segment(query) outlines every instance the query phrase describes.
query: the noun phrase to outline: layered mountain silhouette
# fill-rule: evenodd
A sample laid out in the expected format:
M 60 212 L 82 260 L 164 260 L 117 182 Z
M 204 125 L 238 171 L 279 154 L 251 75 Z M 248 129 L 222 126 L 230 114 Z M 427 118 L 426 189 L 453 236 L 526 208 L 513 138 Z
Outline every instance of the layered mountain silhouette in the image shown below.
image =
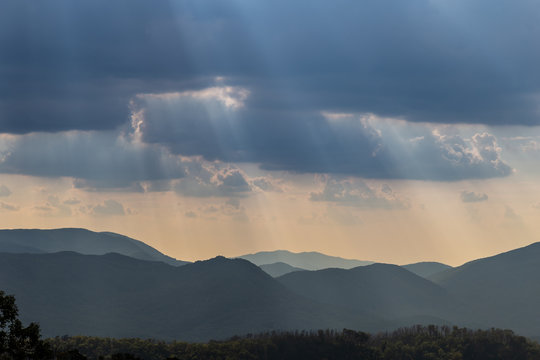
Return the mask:
M 73 252 L 61 252 L 52 254 L 0 254 L 0 289 L 16 296 L 22 319 L 26 322 L 38 320 L 45 336 L 76 334 L 118 337 L 135 337 L 200 341 L 225 338 L 238 334 L 277 330 L 359 327 L 372 329 L 377 319 L 366 313 L 349 314 L 345 311 L 301 297 L 288 289 L 250 262 L 240 259 L 228 259 L 221 257 L 177 267 L 158 262 L 143 261 L 117 254 L 110 254 L 99 256 L 78 254 Z
M 308 270 L 319 270 L 327 268 L 342 268 L 346 269 L 373 264 L 373 261 L 363 261 L 330 256 L 316 252 L 307 252 L 295 253 L 284 250 L 276 250 L 278 251 L 261 252 L 239 256 L 238 258 L 245 259 L 257 265 L 263 265 L 276 263 L 280 262 L 285 263 L 293 267 Z
M 85 229 L 75 228 L 51 229 L 50 230 L 30 229 L 0 230 L 0 252 L 15 253 L 51 253 L 63 251 L 72 251 L 89 255 L 101 255 L 114 252 L 138 259 L 153 261 L 161 261 L 171 265 L 183 265 L 188 262 L 177 260 L 164 254 L 142 242 L 122 235 L 110 232 L 93 232 Z
M 238 258 L 243 258 L 259 266 L 268 273 L 274 277 L 278 277 L 294 271 L 307 270 L 320 270 L 330 268 L 350 269 L 355 267 L 373 264 L 375 262 L 329 256 L 318 252 L 309 252 L 295 253 L 284 250 L 276 250 L 278 251 L 261 252 L 239 256 Z M 422 277 L 427 278 L 437 273 L 451 268 L 451 266 L 437 262 L 419 262 L 406 265 L 402 265 L 402 267 Z
M 441 272 L 452 268 L 451 266 L 438 262 L 419 262 L 415 263 L 406 265 L 402 265 L 402 267 L 424 278 L 428 278 L 436 274 Z
M 445 289 L 454 296 L 463 300 L 475 315 L 477 321 L 487 327 L 493 327 L 509 328 L 526 335 L 540 336 L 540 242 L 528 246 L 494 256 L 469 262 L 461 266 L 433 275 L 430 279 Z
M 304 271 L 305 269 L 294 267 L 286 263 L 282 262 L 276 262 L 278 263 L 266 264 L 260 265 L 259 267 L 264 271 L 273 277 L 278 277 L 292 272 L 299 271 Z
M 416 317 L 420 323 L 425 317 L 430 317 L 440 323 L 446 323 L 450 319 L 456 317 L 456 312 L 460 305 L 445 289 L 396 265 L 384 264 L 374 264 L 346 270 L 334 268 L 316 271 L 304 271 L 290 273 L 278 278 L 280 282 L 296 293 L 319 302 L 333 305 L 349 309 L 351 313 L 362 311 L 387 319 L 391 322 L 407 319 L 413 321 Z
M 0 290 L 16 296 L 23 322 L 38 321 L 45 336 L 70 334 L 122 337 L 135 337 L 197 341 L 228 338 L 233 335 L 278 330 L 333 328 L 350 328 L 368 331 L 382 331 L 415 324 L 445 324 L 483 328 L 496 327 L 508 328 L 532 337 L 540 337 L 540 281 L 540 243 L 452 268 L 440 263 L 420 263 L 401 266 L 386 264 L 365 264 L 347 269 L 340 268 L 312 269 L 327 266 L 351 266 L 356 261 L 330 257 L 317 253 L 296 254 L 283 251 L 250 255 L 257 262 L 280 258 L 301 266 L 295 267 L 288 263 L 272 263 L 256 265 L 243 259 L 228 259 L 221 257 L 187 264 L 168 257 L 143 243 L 114 233 L 96 233 L 82 229 L 59 229 L 55 230 L 18 230 L 0 231 Z

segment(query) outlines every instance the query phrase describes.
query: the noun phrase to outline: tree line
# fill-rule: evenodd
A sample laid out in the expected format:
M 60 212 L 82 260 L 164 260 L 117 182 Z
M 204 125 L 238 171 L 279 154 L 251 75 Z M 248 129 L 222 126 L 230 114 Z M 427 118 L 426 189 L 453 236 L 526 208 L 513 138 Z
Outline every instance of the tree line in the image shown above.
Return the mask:
M 85 336 L 68 336 L 41 339 L 39 324 L 33 323 L 25 327 L 18 318 L 18 309 L 15 303 L 15 298 L 0 291 L 0 360 L 195 360 L 255 360 L 337 359 L 342 360 L 427 360 L 437 359 L 444 360 L 493 359 L 540 360 L 540 344 L 507 330 L 496 329 L 480 330 L 443 326 L 415 326 L 384 333 L 372 334 L 346 329 L 339 331 L 333 330 L 274 332 L 238 336 L 222 341 L 211 341 L 204 343 L 190 343 L 178 341 L 168 342 L 155 340 L 106 338 Z
M 64 354 L 71 349 L 76 349 L 81 357 L 68 359 L 99 359 L 126 360 L 130 359 L 207 360 L 247 359 L 277 360 L 316 359 L 409 360 L 440 359 L 444 360 L 473 359 L 512 359 L 535 360 L 540 359 L 540 344 L 509 331 L 499 329 L 477 330 L 456 327 L 418 326 L 372 335 L 367 333 L 345 329 L 341 331 L 329 330 L 285 332 L 274 332 L 236 337 L 223 341 L 211 341 L 206 343 L 166 342 L 153 340 L 131 339 L 117 339 L 80 336 L 72 337 L 59 337 L 47 340 L 56 353 Z

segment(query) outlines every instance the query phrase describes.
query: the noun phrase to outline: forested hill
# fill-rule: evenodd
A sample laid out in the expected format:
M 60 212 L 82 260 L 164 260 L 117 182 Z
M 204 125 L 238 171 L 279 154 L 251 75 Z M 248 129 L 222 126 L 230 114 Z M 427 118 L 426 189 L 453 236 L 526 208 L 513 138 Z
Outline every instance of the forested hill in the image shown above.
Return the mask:
M 318 303 L 295 294 L 256 266 L 245 260 L 220 257 L 177 267 L 158 262 L 143 261 L 116 254 L 110 254 L 100 256 L 63 252 L 51 254 L 0 254 L 0 289 L 16 297 L 24 323 L 39 321 L 45 336 L 72 334 L 119 337 L 135 337 L 200 341 L 212 339 L 223 339 L 234 335 L 265 331 L 291 329 L 338 328 L 348 327 L 373 329 L 374 317 L 364 313 L 349 314 L 332 306 Z
M 294 271 L 275 279 L 247 260 L 218 257 L 181 266 L 173 266 L 161 261 L 148 261 L 113 253 L 102 255 L 84 255 L 74 252 L 12 254 L 0 252 L 0 290 L 15 295 L 19 302 L 23 321 L 39 321 L 45 336 L 74 334 L 120 337 L 144 337 L 201 341 L 264 331 L 329 328 L 338 329 L 346 327 L 364 331 L 382 331 L 415 324 L 455 325 L 476 328 L 507 328 L 526 336 L 540 337 L 540 283 L 537 276 L 540 272 L 540 242 L 529 246 L 446 270 L 426 279 L 397 265 L 375 264 L 347 269 L 336 268 L 313 271 Z M 47 238 L 18 242 L 27 246 L 37 244 L 47 251 L 52 249 Z M 63 229 L 67 233 L 96 235 L 79 229 Z M 38 236 L 48 232 L 18 232 Z M 278 270 L 291 270 L 287 265 L 279 264 Z M 120 236 L 115 234 L 105 233 L 109 240 Z M 131 244 L 133 240 L 120 238 Z
M 540 282 L 539 278 L 540 270 L 540 243 L 535 243 L 528 246 L 490 257 L 473 261 L 456 268 L 450 269 L 434 275 L 431 279 L 455 297 L 459 298 L 470 308 L 477 320 L 487 327 L 498 327 L 509 328 L 526 335 L 540 336 Z
M 434 319 L 439 317 L 439 322 L 444 322 L 455 318 L 454 312 L 459 304 L 445 289 L 396 265 L 384 264 L 374 264 L 350 269 L 327 269 L 316 271 L 304 271 L 292 272 L 276 279 L 298 294 L 322 303 L 326 303 L 347 308 L 352 312 L 365 311 L 387 319 L 397 320 L 401 318 L 408 318 L 432 316 Z
M 345 360 L 349 359 L 374 360 L 398 360 L 403 359 L 426 360 L 472 360 L 493 359 L 536 360 L 540 359 L 540 345 L 508 330 L 493 329 L 485 331 L 474 331 L 463 328 L 456 328 L 428 326 L 418 326 L 410 328 L 403 328 L 394 332 L 371 335 L 366 333 L 349 330 L 283 333 L 279 332 L 233 338 L 226 341 L 195 344 L 194 343 L 172 342 L 168 343 L 150 340 L 79 337 L 63 337 L 48 340 L 57 355 L 66 357 L 61 359 L 93 360 L 104 359 L 131 360 L 145 359 L 152 360 L 180 360 L 205 359 L 226 360 L 230 359 L 243 360 L 297 360 L 301 359 L 320 360 Z

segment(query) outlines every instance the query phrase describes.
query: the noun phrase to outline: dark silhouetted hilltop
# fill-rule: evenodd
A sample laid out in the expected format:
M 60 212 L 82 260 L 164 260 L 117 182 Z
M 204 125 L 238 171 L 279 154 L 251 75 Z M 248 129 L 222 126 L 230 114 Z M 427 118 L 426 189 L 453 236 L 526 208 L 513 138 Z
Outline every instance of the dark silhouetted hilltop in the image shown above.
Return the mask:
M 387 319 L 392 323 L 404 321 L 403 326 L 410 322 L 437 321 L 442 323 L 450 321 L 459 304 L 444 289 L 437 285 L 396 265 L 382 264 L 374 264 L 350 269 L 338 269 L 334 268 L 315 271 L 293 272 L 278 278 L 280 282 L 296 293 L 317 301 L 346 308 L 352 312 L 359 311 L 367 312 Z
M 294 271 L 305 271 L 305 269 L 300 268 L 291 266 L 291 265 L 282 262 L 278 262 L 276 263 L 260 265 L 259 267 L 264 271 L 273 277 L 278 277 Z
M 239 334 L 276 330 L 358 327 L 372 329 L 373 319 L 361 314 L 351 314 L 297 295 L 250 262 L 240 259 L 228 259 L 221 257 L 177 267 L 158 262 L 143 261 L 117 254 L 97 255 L 82 255 L 71 251 L 49 254 L 0 254 L 0 289 L 16 296 L 24 322 L 36 321 L 40 323 L 45 336 L 84 334 L 98 336 L 176 339 L 195 341 L 224 338 Z
M 452 294 L 465 302 L 480 321 L 487 326 L 509 328 L 526 335 L 540 336 L 540 242 L 528 246 L 493 256 L 469 262 L 461 266 L 433 275 L 431 279 Z

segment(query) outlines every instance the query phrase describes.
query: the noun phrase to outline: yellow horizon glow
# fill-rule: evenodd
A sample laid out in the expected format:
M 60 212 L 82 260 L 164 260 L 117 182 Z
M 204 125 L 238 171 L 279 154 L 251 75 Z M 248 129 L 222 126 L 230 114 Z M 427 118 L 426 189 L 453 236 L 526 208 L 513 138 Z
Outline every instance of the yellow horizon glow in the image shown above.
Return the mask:
M 252 196 L 238 199 L 238 208 L 228 205 L 226 198 L 203 198 L 183 197 L 172 192 L 146 193 L 111 192 L 89 192 L 73 188 L 71 178 L 47 179 L 16 175 L 4 175 L 1 182 L 12 190 L 11 196 L 0 198 L 0 202 L 18 207 L 17 211 L 1 210 L 0 228 L 43 228 L 80 227 L 95 231 L 112 231 L 140 240 L 170 256 L 183 260 L 193 261 L 221 255 L 232 257 L 249 253 L 282 249 L 295 252 L 314 251 L 340 257 L 398 264 L 404 264 L 422 261 L 438 261 L 454 266 L 530 244 L 539 240 L 540 224 L 536 221 L 540 213 L 533 205 L 537 202 L 530 194 L 540 193 L 538 182 L 513 176 L 499 179 L 451 182 L 452 183 L 401 180 L 385 181 L 365 180 L 370 186 L 389 184 L 396 193 L 410 201 L 409 209 L 367 209 L 309 200 L 310 192 L 318 190 L 320 185 L 308 175 L 292 176 L 283 193 L 259 192 Z M 126 215 L 93 215 L 90 208 L 110 199 L 123 204 Z M 487 201 L 476 203 L 462 203 L 460 193 L 465 190 L 487 193 L 490 197 Z M 51 201 L 62 202 L 77 199 L 81 203 L 67 206 L 70 212 L 54 207 Z M 185 216 L 188 212 L 196 213 L 196 218 Z

